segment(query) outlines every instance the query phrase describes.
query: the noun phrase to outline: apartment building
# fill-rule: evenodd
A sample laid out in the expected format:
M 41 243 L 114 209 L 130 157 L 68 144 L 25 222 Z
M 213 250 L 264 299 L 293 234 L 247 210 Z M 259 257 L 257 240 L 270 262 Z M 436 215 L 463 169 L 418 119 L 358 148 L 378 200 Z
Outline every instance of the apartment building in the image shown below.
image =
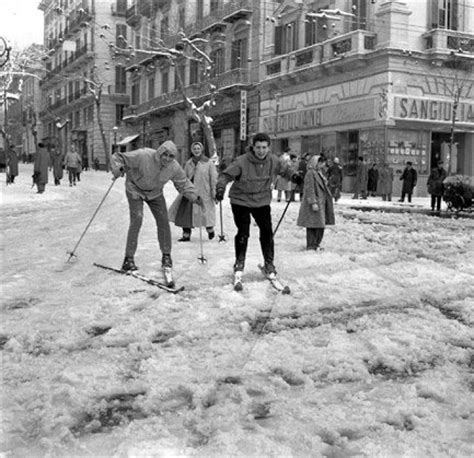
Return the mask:
M 116 47 L 122 46 L 122 40 L 117 37 L 126 35 L 128 27 L 125 20 L 127 0 L 41 0 L 38 8 L 44 12 L 44 44 L 47 52 L 46 63 L 47 74 L 41 82 L 42 106 L 40 117 L 44 128 L 40 138 L 51 147 L 61 148 L 64 152 L 72 142 L 76 145 L 83 159 L 83 164 L 88 165 L 98 162 L 102 168 L 107 164 L 104 140 L 109 153 L 114 147 L 113 143 L 127 136 L 128 132 L 122 121 L 123 113 L 129 102 L 124 67 L 115 65 L 114 58 Z M 98 106 L 91 88 L 100 94 L 100 123 L 97 116 Z M 94 81 L 93 85 L 87 81 Z
M 262 58 L 260 80 L 260 129 L 271 132 L 276 151 L 288 147 L 299 153 L 324 153 L 330 157 L 339 157 L 344 166 L 344 191 L 351 191 L 357 156 L 364 156 L 369 163 L 388 162 L 395 172 L 394 195 L 399 194 L 401 183 L 398 179 L 407 161 L 411 161 L 420 176 L 415 191 L 419 196 L 427 195 L 426 182 L 430 170 L 441 158 L 450 172 L 474 176 L 474 88 L 473 84 L 474 32 L 474 3 L 461 0 L 421 0 L 399 1 L 377 0 L 324 0 L 319 1 L 283 1 L 267 20 L 274 30 L 272 46 L 266 47 Z
M 270 41 L 270 36 L 265 37 L 266 25 L 262 18 L 274 11 L 278 2 L 242 0 L 219 1 L 199 0 L 190 1 L 178 0 L 135 0 L 128 6 L 126 20 L 132 31 L 129 42 L 135 51 L 135 58 L 127 67 L 131 92 L 131 105 L 125 112 L 125 119 L 134 127 L 141 138 L 138 143 L 155 147 L 167 138 L 173 139 L 177 145 L 181 162 L 189 158 L 189 147 L 192 139 L 204 140 L 198 121 L 193 120 L 183 101 L 183 93 L 199 107 L 214 94 L 215 104 L 209 107 L 208 115 L 214 120 L 212 125 L 219 157 L 225 162 L 242 153 L 248 143 L 248 137 L 256 132 L 258 124 L 259 97 L 258 90 L 260 66 L 259 62 L 264 42 Z M 198 54 L 185 51 L 190 58 L 167 59 L 159 49 L 184 49 L 180 32 L 188 39 L 197 43 L 201 51 L 212 59 L 209 72 L 205 73 L 206 59 L 197 60 Z

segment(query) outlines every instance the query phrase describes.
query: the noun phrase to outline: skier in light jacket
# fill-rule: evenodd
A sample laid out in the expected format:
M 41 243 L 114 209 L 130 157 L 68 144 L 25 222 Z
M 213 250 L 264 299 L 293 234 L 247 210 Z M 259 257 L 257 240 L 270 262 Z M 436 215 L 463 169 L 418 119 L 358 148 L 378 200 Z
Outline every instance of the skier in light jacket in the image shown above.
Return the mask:
M 176 226 L 183 228 L 182 237 L 177 241 L 184 242 L 190 241 L 193 226 L 194 227 L 205 227 L 208 234 L 208 237 L 211 241 L 215 236 L 214 226 L 216 221 L 215 200 L 215 192 L 217 180 L 217 170 L 215 165 L 208 157 L 203 154 L 204 150 L 202 143 L 198 142 L 194 142 L 191 146 L 191 151 L 192 157 L 185 163 L 184 170 L 186 175 L 195 186 L 199 195 L 203 202 L 204 208 L 194 205 L 180 193 L 170 207 L 169 212 L 169 217 L 170 221 L 174 221 Z
M 174 286 L 171 271 L 172 267 L 171 250 L 172 246 L 171 233 L 166 203 L 163 193 L 163 186 L 171 180 L 178 192 L 182 194 L 190 201 L 202 204 L 195 187 L 186 176 L 184 171 L 175 158 L 177 153 L 176 145 L 171 141 L 165 141 L 157 150 L 150 148 L 143 148 L 128 152 L 117 152 L 112 157 L 111 166 L 115 178 L 126 175 L 125 188 L 129 206 L 130 221 L 122 270 L 131 271 L 138 269 L 134 262 L 134 258 L 137 247 L 139 233 L 143 220 L 143 203 L 146 202 L 151 211 L 156 222 L 158 241 L 162 255 L 162 266 L 166 282 L 170 287 Z

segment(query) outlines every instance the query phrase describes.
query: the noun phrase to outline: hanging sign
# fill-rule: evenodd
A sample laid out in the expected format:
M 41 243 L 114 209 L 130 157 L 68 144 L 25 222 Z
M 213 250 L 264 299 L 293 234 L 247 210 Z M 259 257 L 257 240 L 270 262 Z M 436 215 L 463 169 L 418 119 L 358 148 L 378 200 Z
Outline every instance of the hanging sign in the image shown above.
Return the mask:
M 245 141 L 247 137 L 247 91 L 243 90 L 242 90 L 240 94 L 240 139 L 241 141 Z

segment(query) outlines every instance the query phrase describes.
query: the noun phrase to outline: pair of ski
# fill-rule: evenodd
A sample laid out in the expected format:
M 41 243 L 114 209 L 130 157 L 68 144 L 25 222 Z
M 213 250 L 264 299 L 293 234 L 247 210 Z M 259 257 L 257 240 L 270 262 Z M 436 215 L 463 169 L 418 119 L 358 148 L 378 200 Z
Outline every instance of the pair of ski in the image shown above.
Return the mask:
M 282 284 L 275 274 L 267 274 L 264 268 L 264 266 L 259 264 L 258 266 L 264 275 L 266 279 L 268 279 L 274 289 L 281 293 L 285 295 L 290 294 L 290 290 L 289 286 Z M 242 277 L 243 273 L 242 271 L 236 271 L 234 274 L 234 291 L 243 291 L 243 286 Z
M 172 278 L 171 271 L 164 268 L 163 272 L 165 279 L 166 283 L 160 282 L 154 279 L 150 278 L 135 271 L 126 271 L 112 267 L 103 265 L 102 264 L 94 263 L 93 265 L 100 268 L 122 274 L 131 276 L 152 285 L 171 293 L 176 294 L 184 290 L 184 286 L 178 287 L 174 286 L 174 282 Z

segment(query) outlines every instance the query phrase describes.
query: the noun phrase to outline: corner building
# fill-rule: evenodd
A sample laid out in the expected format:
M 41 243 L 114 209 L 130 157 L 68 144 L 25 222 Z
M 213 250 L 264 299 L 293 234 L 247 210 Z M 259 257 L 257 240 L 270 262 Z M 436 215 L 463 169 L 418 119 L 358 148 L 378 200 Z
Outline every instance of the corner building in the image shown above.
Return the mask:
M 474 3 L 461 0 L 372 1 L 352 0 L 320 1 L 285 1 L 280 3 L 271 16 L 265 17 L 266 28 L 272 28 L 272 43 L 263 47 L 260 72 L 259 97 L 259 129 L 270 132 L 276 153 L 288 147 L 299 153 L 323 153 L 330 157 L 339 157 L 344 166 L 343 191 L 352 192 L 357 156 L 364 156 L 369 164 L 387 162 L 394 171 L 394 195 L 399 195 L 401 186 L 400 176 L 407 161 L 411 161 L 419 174 L 415 195 L 427 196 L 426 181 L 430 171 L 441 158 L 450 173 L 474 176 L 474 88 L 473 81 L 474 45 Z

